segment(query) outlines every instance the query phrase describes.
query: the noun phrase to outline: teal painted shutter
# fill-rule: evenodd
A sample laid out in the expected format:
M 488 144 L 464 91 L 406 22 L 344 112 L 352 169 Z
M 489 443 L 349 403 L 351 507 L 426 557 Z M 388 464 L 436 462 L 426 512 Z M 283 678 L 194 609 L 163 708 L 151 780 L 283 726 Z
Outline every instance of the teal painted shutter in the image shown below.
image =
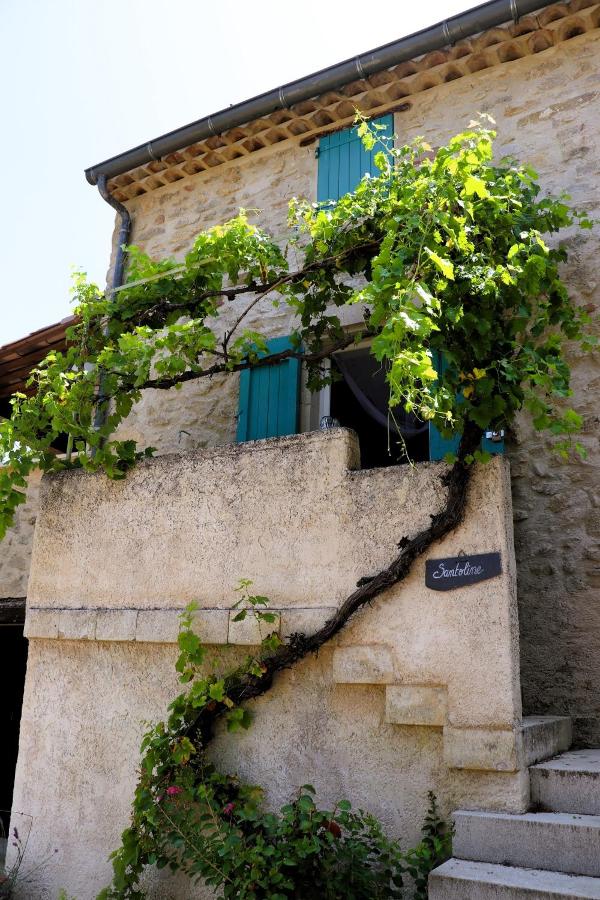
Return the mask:
M 330 134 L 320 139 L 318 151 L 318 167 L 317 198 L 318 202 L 334 201 L 356 188 L 365 173 L 376 175 L 381 174 L 374 163 L 374 156 L 382 148 L 379 144 L 371 151 L 365 150 L 361 140 L 358 136 L 356 127 Z M 393 132 L 393 114 L 377 119 L 375 123 L 385 125 L 385 131 L 381 133 L 391 136 Z
M 287 359 L 282 362 L 254 369 L 243 370 L 240 374 L 240 386 L 237 441 L 241 442 L 296 433 L 298 424 L 300 363 L 298 359 Z M 290 337 L 280 337 L 267 342 L 269 353 L 278 353 L 291 348 Z
M 431 462 L 443 459 L 447 453 L 456 453 L 458 449 L 460 438 L 458 435 L 450 439 L 445 439 L 434 425 L 429 423 L 429 454 Z M 492 454 L 504 453 L 504 441 L 492 441 L 484 436 L 481 442 L 481 448 L 486 451 Z M 438 374 L 442 374 L 447 366 L 442 354 L 438 351 L 434 351 L 434 366 Z

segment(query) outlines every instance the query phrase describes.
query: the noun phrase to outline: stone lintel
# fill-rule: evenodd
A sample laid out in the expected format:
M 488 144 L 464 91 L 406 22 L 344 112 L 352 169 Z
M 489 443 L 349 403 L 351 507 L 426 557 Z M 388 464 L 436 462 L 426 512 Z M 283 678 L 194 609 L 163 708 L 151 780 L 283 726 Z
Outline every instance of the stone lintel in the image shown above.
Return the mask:
M 31 607 L 27 610 L 24 634 L 30 639 L 89 640 L 118 642 L 176 643 L 180 625 L 180 617 L 183 610 L 179 608 L 149 609 L 56 608 Z M 245 645 L 256 645 L 272 631 L 281 631 L 281 615 L 278 610 L 276 623 L 257 623 L 250 610 L 245 621 L 235 623 L 230 621 L 236 613 L 226 609 L 202 609 L 195 610 L 192 617 L 192 627 L 206 645 L 223 645 L 230 643 Z M 328 609 L 290 610 L 286 616 L 287 626 L 286 635 L 295 632 L 310 633 L 326 620 L 333 610 Z
M 515 772 L 521 769 L 517 744 L 517 736 L 514 729 L 455 728 L 450 726 L 445 726 L 443 735 L 444 761 L 450 768 L 507 772 Z
M 223 609 L 196 609 L 192 616 L 192 629 L 200 638 L 203 644 L 214 645 L 226 644 L 228 640 L 228 611 Z
M 53 609 L 34 609 L 28 608 L 26 612 L 24 631 L 24 636 L 29 639 L 56 639 L 59 637 L 58 628 L 58 611 Z
M 96 630 L 96 640 L 101 641 L 135 641 L 138 614 L 138 610 L 132 609 L 128 609 L 120 610 L 116 609 L 97 611 Z
M 176 643 L 178 635 L 180 622 L 179 617 L 181 610 L 162 609 L 156 610 L 143 610 L 138 610 L 135 636 L 135 640 L 140 642 L 169 643 Z
M 96 634 L 97 614 L 97 610 L 93 609 L 80 609 L 76 610 L 61 610 L 58 614 L 58 639 L 77 640 L 95 640 Z
M 437 727 L 443 727 L 446 721 L 447 705 L 447 691 L 445 687 L 437 686 L 411 685 L 387 685 L 386 693 L 385 721 L 392 724 Z
M 292 634 L 302 634 L 309 635 L 319 630 L 325 623 L 336 611 L 336 607 L 314 607 L 310 608 L 281 609 L 281 636 L 283 640 L 287 640 Z M 330 643 L 330 645 L 336 640 L 334 639 Z

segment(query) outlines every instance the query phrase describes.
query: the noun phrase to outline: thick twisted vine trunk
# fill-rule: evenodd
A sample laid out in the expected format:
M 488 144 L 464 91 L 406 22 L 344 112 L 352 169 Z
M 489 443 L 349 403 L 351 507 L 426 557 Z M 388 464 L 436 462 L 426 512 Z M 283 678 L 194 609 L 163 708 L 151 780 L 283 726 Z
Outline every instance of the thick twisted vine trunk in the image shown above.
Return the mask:
M 425 553 L 433 543 L 442 539 L 462 522 L 465 510 L 471 466 L 464 460 L 478 448 L 482 434 L 481 429 L 467 422 L 460 444 L 457 460 L 443 477 L 447 490 L 445 507 L 431 517 L 431 525 L 411 538 L 403 535 L 398 545 L 400 552 L 387 567 L 372 577 L 365 577 L 358 582 L 356 590 L 346 598 L 334 615 L 317 631 L 311 635 L 295 634 L 272 654 L 263 659 L 264 673 L 259 677 L 247 674 L 228 688 L 228 697 L 238 705 L 260 696 L 269 690 L 277 673 L 290 667 L 310 654 L 316 652 L 333 637 L 340 632 L 352 616 L 366 604 L 372 601 L 383 592 L 404 579 L 409 572 L 414 561 Z M 200 714 L 187 728 L 187 734 L 194 734 L 205 747 L 213 738 L 215 722 L 228 710 L 225 705 L 215 701 L 203 709 Z

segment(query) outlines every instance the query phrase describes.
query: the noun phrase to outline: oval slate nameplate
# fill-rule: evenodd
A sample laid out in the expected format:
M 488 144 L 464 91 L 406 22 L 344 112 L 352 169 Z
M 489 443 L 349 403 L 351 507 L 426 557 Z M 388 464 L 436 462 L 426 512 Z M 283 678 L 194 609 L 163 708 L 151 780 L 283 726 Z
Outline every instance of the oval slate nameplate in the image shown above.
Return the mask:
M 501 557 L 499 552 L 482 554 L 468 555 L 426 561 L 426 567 L 425 582 L 427 587 L 434 590 L 445 591 L 487 580 L 496 577 L 501 574 Z

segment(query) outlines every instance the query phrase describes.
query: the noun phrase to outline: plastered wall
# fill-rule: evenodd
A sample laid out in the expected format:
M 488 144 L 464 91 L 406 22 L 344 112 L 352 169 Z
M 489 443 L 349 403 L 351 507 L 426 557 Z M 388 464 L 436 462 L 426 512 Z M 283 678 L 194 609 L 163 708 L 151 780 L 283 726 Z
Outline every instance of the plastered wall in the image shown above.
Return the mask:
M 223 662 L 260 640 L 255 621 L 232 622 L 233 589 L 240 577 L 252 578 L 257 590 L 269 596 L 281 635 L 315 630 L 364 575 L 374 574 L 396 554 L 399 537 L 425 527 L 444 501 L 444 464 L 359 471 L 356 436 L 342 429 L 165 456 L 140 465 L 122 482 L 108 482 L 102 474 L 66 473 L 44 479 L 30 579 L 26 628 L 30 647 L 14 805 L 14 822 L 28 830 L 30 859 L 50 859 L 30 886 L 27 898 L 55 898 L 60 886 L 80 900 L 90 900 L 109 876 L 107 857 L 127 821 L 144 721 L 160 718 L 175 690 L 177 615 L 191 598 L 199 602 L 195 625 Z M 212 751 L 218 765 L 266 786 L 270 802 L 282 803 L 303 783 L 314 782 L 322 805 L 344 798 L 375 813 L 407 845 L 416 840 L 430 788 L 437 792 L 444 810 L 465 806 L 523 810 L 529 798 L 519 728 L 521 718 L 515 574 L 508 465 L 500 459 L 475 472 L 464 524 L 428 555 L 433 556 L 500 551 L 502 576 L 443 594 L 424 587 L 424 560 L 419 560 L 407 580 L 359 613 L 333 644 L 277 679 L 274 689 L 252 706 L 256 721 L 246 735 L 218 736 Z M 188 898 L 189 888 L 158 885 L 153 896 Z

